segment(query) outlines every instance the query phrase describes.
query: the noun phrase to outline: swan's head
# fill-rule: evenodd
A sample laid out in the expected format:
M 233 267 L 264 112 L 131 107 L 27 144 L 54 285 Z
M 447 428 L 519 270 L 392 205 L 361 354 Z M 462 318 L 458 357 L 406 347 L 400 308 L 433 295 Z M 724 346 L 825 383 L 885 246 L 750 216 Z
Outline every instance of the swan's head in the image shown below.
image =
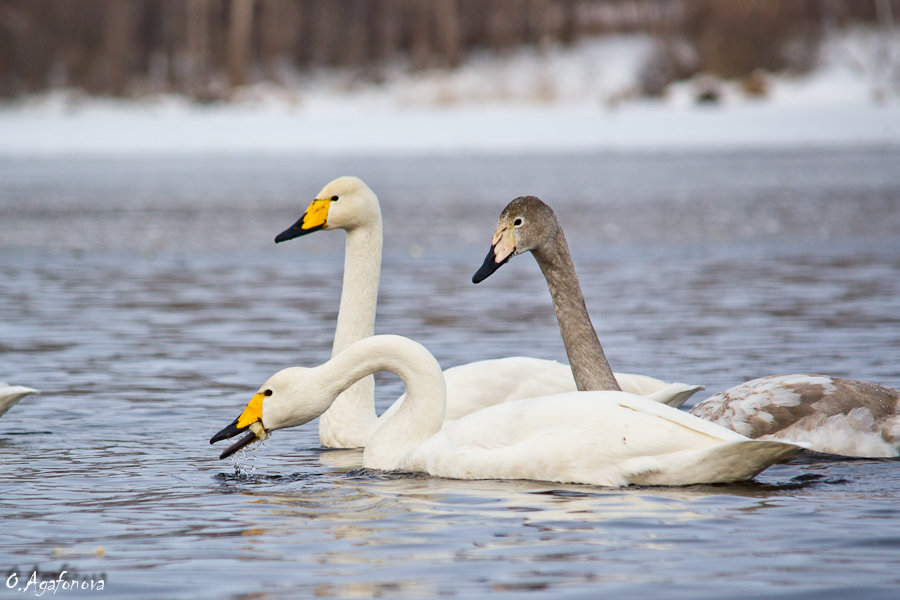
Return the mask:
M 524 196 L 515 199 L 507 205 L 500 215 L 497 227 L 493 236 L 491 248 L 482 265 L 472 277 L 473 284 L 481 282 L 509 260 L 512 256 L 537 249 L 552 242 L 557 234 L 559 228 L 556 216 L 552 208 L 535 196 Z
M 304 424 L 318 417 L 328 408 L 333 397 L 315 381 L 314 368 L 290 367 L 277 372 L 264 383 L 250 401 L 240 416 L 210 439 L 210 444 L 248 432 L 245 436 L 224 451 L 219 458 L 225 458 L 251 443 L 264 440 L 270 431 Z
M 351 230 L 380 220 L 380 209 L 377 196 L 362 180 L 356 177 L 344 176 L 331 181 L 319 192 L 298 221 L 274 238 L 276 243 L 289 240 L 322 229 L 340 229 Z

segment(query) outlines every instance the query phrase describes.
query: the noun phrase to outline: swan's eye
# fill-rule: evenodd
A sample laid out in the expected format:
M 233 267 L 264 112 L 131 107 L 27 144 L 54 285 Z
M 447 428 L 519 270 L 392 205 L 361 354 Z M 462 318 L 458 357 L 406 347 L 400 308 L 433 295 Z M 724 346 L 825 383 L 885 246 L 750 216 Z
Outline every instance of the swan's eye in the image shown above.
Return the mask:
M 266 396 L 271 396 L 273 392 L 272 391 L 271 389 L 268 389 L 264 391 L 263 395 Z
M 520 227 L 523 223 L 523 219 L 521 218 L 516 218 L 514 221 L 514 227 Z
M 338 195 L 333 195 L 330 200 L 333 202 L 340 200 Z

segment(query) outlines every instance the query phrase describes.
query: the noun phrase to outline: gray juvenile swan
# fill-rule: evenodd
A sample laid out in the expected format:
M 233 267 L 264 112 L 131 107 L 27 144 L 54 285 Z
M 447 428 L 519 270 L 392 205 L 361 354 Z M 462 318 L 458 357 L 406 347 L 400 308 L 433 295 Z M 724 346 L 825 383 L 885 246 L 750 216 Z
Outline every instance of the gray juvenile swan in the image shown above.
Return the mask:
M 376 195 L 363 181 L 355 177 L 340 177 L 325 185 L 297 222 L 274 239 L 281 242 L 321 230 L 346 230 L 346 239 L 343 284 L 332 354 L 336 354 L 354 342 L 373 335 L 380 273 L 383 236 L 380 204 Z M 444 423 L 453 421 L 468 413 L 507 400 L 547 395 L 576 389 L 570 368 L 555 361 L 516 356 L 505 358 L 474 362 L 447 369 L 444 374 L 447 385 L 447 408 Z M 366 377 L 343 393 L 319 420 L 320 442 L 326 447 L 351 448 L 364 446 L 378 425 L 374 402 L 374 384 L 371 377 Z M 643 375 L 617 374 L 624 390 L 677 406 L 702 387 L 679 383 L 667 383 Z M 402 402 L 401 397 L 381 418 L 394 412 Z
M 220 455 L 222 459 L 276 429 L 302 425 L 325 412 L 340 392 L 359 379 L 382 369 L 398 374 L 406 388 L 406 400 L 400 408 L 381 421 L 364 448 L 362 466 L 372 469 L 425 473 L 455 479 L 521 479 L 614 486 L 633 485 L 681 485 L 745 480 L 797 452 L 799 447 L 781 442 L 754 440 L 661 403 L 620 391 L 573 392 L 504 402 L 474 412 L 444 426 L 445 384 L 440 365 L 421 344 L 396 335 L 377 335 L 356 342 L 320 366 L 312 368 L 290 367 L 275 374 L 261 387 L 238 418 L 213 437 L 212 443 L 250 431 Z
M 728 389 L 697 404 L 690 412 L 752 438 L 789 441 L 819 452 L 855 456 L 878 457 L 897 456 L 900 451 L 900 391 L 866 382 L 813 374 L 792 374 L 760 378 Z M 482 281 L 513 256 L 530 251 L 537 261 L 548 283 L 568 356 L 579 390 L 615 389 L 610 369 L 585 307 L 582 293 L 562 230 L 552 209 L 536 197 L 521 197 L 512 201 L 502 212 L 492 240 L 492 246 L 483 264 L 473 277 L 474 284 Z

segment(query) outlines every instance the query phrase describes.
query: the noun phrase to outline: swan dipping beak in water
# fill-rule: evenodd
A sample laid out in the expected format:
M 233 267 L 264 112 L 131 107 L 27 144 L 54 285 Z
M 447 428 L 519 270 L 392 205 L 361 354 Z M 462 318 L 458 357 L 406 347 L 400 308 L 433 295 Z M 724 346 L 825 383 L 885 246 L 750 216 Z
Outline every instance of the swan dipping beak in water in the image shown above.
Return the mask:
M 302 425 L 322 415 L 343 391 L 360 379 L 385 369 L 401 377 L 407 393 L 401 406 L 382 421 L 365 446 L 361 463 L 365 469 L 419 473 L 454 479 L 522 479 L 607 486 L 642 485 L 682 485 L 748 480 L 769 466 L 795 454 L 801 448 L 787 443 L 753 440 L 653 400 L 620 391 L 572 392 L 504 402 L 471 413 L 445 426 L 446 387 L 441 366 L 426 348 L 405 337 L 379 334 L 356 342 L 324 363 L 312 368 L 290 367 L 277 372 L 262 385 L 241 415 L 213 438 L 213 442 L 250 431 L 221 455 L 222 459 L 274 430 Z
M 226 458 L 252 443 L 264 440 L 269 436 L 262 424 L 262 405 L 265 393 L 256 393 L 242 414 L 226 427 L 221 430 L 210 439 L 210 444 L 234 437 L 245 432 L 249 433 L 233 444 L 220 454 L 220 459 Z

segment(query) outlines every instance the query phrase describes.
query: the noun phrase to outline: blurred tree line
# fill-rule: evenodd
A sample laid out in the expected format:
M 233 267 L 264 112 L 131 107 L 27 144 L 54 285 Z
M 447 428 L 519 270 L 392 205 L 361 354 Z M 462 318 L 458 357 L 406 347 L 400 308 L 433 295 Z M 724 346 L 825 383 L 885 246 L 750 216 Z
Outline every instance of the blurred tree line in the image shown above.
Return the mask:
M 525 44 L 570 43 L 582 37 L 608 33 L 647 32 L 659 39 L 659 50 L 641 74 L 644 93 L 657 93 L 672 81 L 702 72 L 726 78 L 744 77 L 759 69 L 772 71 L 809 69 L 814 63 L 819 40 L 826 30 L 856 22 L 892 24 L 899 0 L 299 0 L 0 0 L 0 97 L 12 97 L 59 87 L 77 87 L 95 95 L 134 96 L 157 92 L 178 92 L 205 101 L 226 98 L 237 87 L 262 80 L 281 83 L 306 70 L 333 66 L 357 69 L 362 77 L 379 80 L 386 65 L 401 62 L 412 69 L 458 66 L 474 50 L 500 51 Z

